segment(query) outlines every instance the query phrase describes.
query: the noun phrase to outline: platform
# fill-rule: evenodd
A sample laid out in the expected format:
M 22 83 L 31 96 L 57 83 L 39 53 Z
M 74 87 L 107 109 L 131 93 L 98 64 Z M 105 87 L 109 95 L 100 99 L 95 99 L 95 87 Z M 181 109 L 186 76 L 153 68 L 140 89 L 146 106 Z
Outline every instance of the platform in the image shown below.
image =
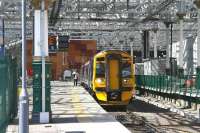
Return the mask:
M 29 129 L 30 133 L 112 133 L 110 132 L 117 133 L 129 133 L 131 132 L 127 129 L 112 116 L 105 111 L 89 94 L 85 89 L 79 86 L 78 87 L 74 87 L 71 82 L 66 82 L 55 81 L 51 82 L 51 84 L 52 88 L 51 92 L 51 96 L 52 102 L 51 100 L 52 114 L 52 122 L 49 124 L 34 124 L 30 123 Z M 16 133 L 18 129 L 18 124 L 12 124 L 14 125 L 9 125 L 7 132 L 8 133 Z

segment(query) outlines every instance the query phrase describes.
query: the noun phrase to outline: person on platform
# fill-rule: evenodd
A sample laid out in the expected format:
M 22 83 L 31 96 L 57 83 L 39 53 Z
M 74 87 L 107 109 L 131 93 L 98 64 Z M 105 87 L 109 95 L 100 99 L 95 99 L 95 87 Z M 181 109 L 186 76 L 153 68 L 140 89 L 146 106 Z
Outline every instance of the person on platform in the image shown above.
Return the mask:
M 74 86 L 77 86 L 78 80 L 78 74 L 75 70 L 73 73 L 74 81 Z

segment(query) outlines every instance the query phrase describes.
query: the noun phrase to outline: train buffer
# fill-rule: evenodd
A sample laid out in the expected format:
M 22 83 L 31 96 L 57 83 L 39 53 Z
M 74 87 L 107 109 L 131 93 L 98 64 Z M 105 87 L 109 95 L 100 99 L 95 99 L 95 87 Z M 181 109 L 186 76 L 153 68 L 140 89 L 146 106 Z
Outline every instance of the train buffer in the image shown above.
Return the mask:
M 51 82 L 52 89 L 51 90 L 51 102 L 52 118 L 50 123 L 46 124 L 32 123 L 30 119 L 29 128 L 29 132 L 32 133 L 103 133 L 112 133 L 110 132 L 119 133 L 129 133 L 131 132 L 119 122 L 112 116 L 105 111 L 90 95 L 85 89 L 79 86 L 74 87 L 72 83 L 70 82 L 66 82 L 55 81 Z M 17 133 L 18 131 L 18 124 L 14 123 L 16 124 L 11 124 L 8 126 L 7 133 Z M 30 113 L 28 114 L 31 114 L 31 103 L 29 106 Z M 30 118 L 31 120 L 31 115 Z

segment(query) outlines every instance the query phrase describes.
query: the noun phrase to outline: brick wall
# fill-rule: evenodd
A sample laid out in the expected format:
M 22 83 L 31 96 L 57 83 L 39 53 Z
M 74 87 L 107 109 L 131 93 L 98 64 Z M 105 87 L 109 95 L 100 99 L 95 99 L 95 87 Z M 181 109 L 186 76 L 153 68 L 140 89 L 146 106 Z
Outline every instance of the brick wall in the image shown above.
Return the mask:
M 94 40 L 70 40 L 69 47 L 67 51 L 63 52 L 58 52 L 60 51 L 53 53 L 49 53 L 50 60 L 52 63 L 52 80 L 58 80 L 64 76 L 62 76 L 65 69 L 76 69 L 79 71 L 82 64 L 83 64 L 91 58 L 93 57 L 96 52 L 96 41 Z M 27 40 L 27 69 L 32 69 L 32 46 L 32 40 Z M 56 42 L 55 36 L 51 37 L 49 37 L 49 44 L 53 44 L 55 40 Z

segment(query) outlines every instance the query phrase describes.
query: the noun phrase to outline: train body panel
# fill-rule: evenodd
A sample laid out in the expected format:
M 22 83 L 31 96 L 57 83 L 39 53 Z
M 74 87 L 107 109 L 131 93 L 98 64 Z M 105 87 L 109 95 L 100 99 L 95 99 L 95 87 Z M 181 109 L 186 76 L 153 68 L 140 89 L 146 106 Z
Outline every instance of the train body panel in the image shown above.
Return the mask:
M 120 79 L 115 77 L 119 77 L 119 61 L 116 59 L 111 59 L 113 60 L 109 60 L 108 64 L 109 68 L 108 66 L 109 72 L 108 76 L 109 75 L 108 79 L 109 77 L 109 83 L 110 87 L 109 85 L 110 90 L 116 90 L 120 88 L 119 83 L 120 81 L 118 80 Z
M 83 65 L 81 74 L 83 78 L 82 83 L 84 80 L 84 82 L 89 89 L 94 95 L 100 104 L 115 105 L 127 105 L 132 98 L 135 94 L 135 88 L 134 65 L 132 59 L 132 57 L 127 53 L 122 51 L 114 50 L 110 50 L 108 51 L 103 51 L 95 55 L 93 59 L 90 61 L 85 64 L 87 65 Z M 84 76 L 87 75 L 89 76 Z

